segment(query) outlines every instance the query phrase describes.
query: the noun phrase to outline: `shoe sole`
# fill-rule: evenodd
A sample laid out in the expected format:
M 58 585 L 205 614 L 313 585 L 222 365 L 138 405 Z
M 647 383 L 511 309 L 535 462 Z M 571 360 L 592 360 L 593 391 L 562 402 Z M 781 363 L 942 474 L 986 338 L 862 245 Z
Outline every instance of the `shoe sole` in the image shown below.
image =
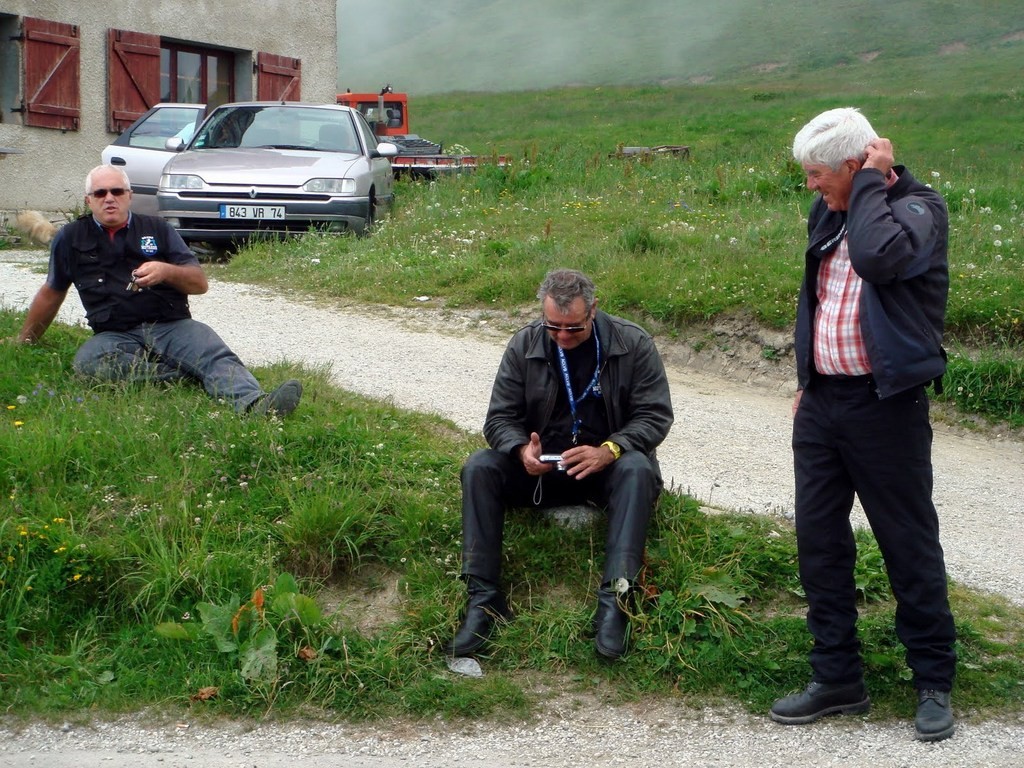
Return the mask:
M 442 649 L 446 656 L 456 658 L 471 656 L 481 649 L 487 644 L 489 637 L 487 638 L 481 638 L 480 641 L 457 649 L 447 645 Z
M 614 652 L 607 649 L 595 642 L 595 648 L 598 655 L 603 659 L 613 661 L 620 659 L 625 655 L 625 651 L 621 653 Z
M 808 715 L 798 716 L 787 716 L 778 714 L 773 711 L 769 712 L 771 719 L 781 724 L 790 725 L 798 725 L 811 723 L 823 717 L 833 715 L 845 715 L 862 714 L 870 711 L 870 699 L 867 698 L 857 703 L 840 705 L 829 707 Z
M 920 731 L 916 731 L 915 736 L 916 740 L 924 742 L 931 742 L 943 740 L 952 736 L 955 731 L 955 725 L 952 725 L 941 731 L 933 733 L 925 733 Z
M 495 621 L 487 635 L 488 636 L 475 635 L 475 640 L 470 644 L 462 646 L 456 650 L 450 643 L 447 643 L 441 648 L 445 655 L 454 658 L 469 656 L 474 654 L 481 649 L 490 641 L 495 629 L 502 625 L 509 623 L 514 615 L 510 612 L 506 614 L 499 613 L 495 615 Z

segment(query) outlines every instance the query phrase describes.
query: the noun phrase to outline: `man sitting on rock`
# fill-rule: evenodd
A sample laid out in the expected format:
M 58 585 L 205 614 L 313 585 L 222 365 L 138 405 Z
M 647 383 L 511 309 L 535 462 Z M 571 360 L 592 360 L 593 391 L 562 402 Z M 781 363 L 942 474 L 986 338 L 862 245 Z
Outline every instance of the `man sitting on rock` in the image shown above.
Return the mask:
M 506 507 L 545 507 L 592 502 L 606 508 L 608 524 L 604 569 L 594 621 L 596 651 L 603 657 L 616 660 L 626 652 L 631 607 L 635 598 L 650 516 L 663 484 L 654 450 L 665 439 L 674 417 L 663 363 L 651 337 L 640 326 L 597 310 L 594 283 L 582 273 L 565 269 L 550 272 L 539 288 L 542 316 L 516 333 L 507 346 L 494 382 L 483 432 L 490 447 L 471 454 L 462 471 L 463 573 L 469 600 L 462 623 L 444 651 L 453 656 L 473 654 L 487 642 L 497 621 L 510 619 L 510 608 L 499 584 L 504 517 Z

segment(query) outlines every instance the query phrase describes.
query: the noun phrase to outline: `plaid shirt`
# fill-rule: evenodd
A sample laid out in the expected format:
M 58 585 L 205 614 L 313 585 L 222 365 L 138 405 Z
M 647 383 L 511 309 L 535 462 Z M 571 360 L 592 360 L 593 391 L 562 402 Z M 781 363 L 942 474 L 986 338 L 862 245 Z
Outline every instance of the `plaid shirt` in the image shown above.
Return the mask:
M 853 269 L 850 260 L 847 236 L 843 238 L 833 253 L 822 259 L 817 282 L 817 292 L 818 304 L 815 316 L 814 339 L 814 359 L 816 371 L 825 375 L 838 375 L 857 376 L 871 373 L 871 368 L 860 327 L 860 298 L 863 281 Z

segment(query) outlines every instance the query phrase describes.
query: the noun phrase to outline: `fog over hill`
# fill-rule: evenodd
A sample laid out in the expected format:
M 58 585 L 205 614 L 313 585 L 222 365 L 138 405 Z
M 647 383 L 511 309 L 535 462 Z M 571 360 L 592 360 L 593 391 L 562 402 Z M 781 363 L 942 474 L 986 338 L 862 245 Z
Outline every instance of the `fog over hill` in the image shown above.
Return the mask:
M 801 71 L 916 55 L 948 56 L 967 49 L 1010 44 L 1024 36 L 1024 3 L 1020 0 L 980 0 L 971 3 L 946 0 L 846 0 L 840 3 L 787 0 L 575 0 L 394 0 L 373 7 L 350 0 L 338 0 L 339 87 L 373 91 L 388 81 L 404 92 L 433 93 L 460 90 L 500 91 L 568 85 L 685 84 L 774 72 Z

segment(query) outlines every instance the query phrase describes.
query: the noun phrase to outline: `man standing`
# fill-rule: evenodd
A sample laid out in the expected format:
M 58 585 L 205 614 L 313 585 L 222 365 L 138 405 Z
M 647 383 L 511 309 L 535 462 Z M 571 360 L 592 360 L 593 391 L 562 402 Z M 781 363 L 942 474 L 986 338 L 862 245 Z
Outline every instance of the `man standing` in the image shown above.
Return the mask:
M 483 432 L 490 447 L 473 453 L 462 470 L 463 508 L 463 579 L 467 582 L 468 602 L 461 625 L 444 650 L 454 656 L 470 655 L 484 645 L 498 620 L 510 619 L 510 610 L 499 584 L 505 508 L 524 506 L 542 507 L 591 501 L 607 509 L 608 524 L 604 569 L 594 622 L 596 650 L 601 656 L 615 660 L 626 652 L 629 612 L 642 564 L 649 518 L 663 484 L 654 450 L 665 438 L 673 420 L 669 389 L 661 358 L 650 336 L 637 325 L 598 310 L 594 283 L 579 271 L 561 269 L 548 273 L 538 291 L 543 316 L 517 332 L 508 344 L 494 382 Z
M 85 342 L 75 355 L 74 368 L 79 374 L 105 380 L 157 381 L 198 380 L 211 396 L 229 400 L 237 412 L 290 414 L 298 405 L 303 387 L 292 379 L 266 394 L 248 369 L 211 328 L 191 318 L 187 296 L 205 293 L 209 285 L 200 264 L 173 228 L 159 218 L 130 212 L 131 192 L 129 180 L 122 170 L 109 165 L 96 167 L 86 176 L 85 201 L 91 212 L 61 228 L 52 241 L 48 277 L 32 301 L 17 342 L 34 344 L 54 321 L 72 283 L 76 286 L 94 336 Z
M 809 213 L 805 276 L 800 293 L 795 339 L 798 374 L 793 437 L 796 490 L 796 528 L 801 579 L 808 601 L 807 625 L 815 641 L 810 654 L 812 681 L 805 690 L 774 702 L 771 717 L 782 724 L 807 724 L 825 715 L 866 712 L 869 706 L 856 630 L 855 543 L 849 517 L 856 493 L 882 552 L 897 605 L 895 623 L 917 691 L 916 737 L 927 742 L 948 738 L 955 730 L 949 700 L 955 672 L 955 626 L 948 602 L 946 574 L 932 494 L 931 433 L 926 385 L 940 386 L 946 359 L 941 345 L 948 288 L 947 248 L 948 218 L 944 199 L 895 163 L 891 141 L 879 137 L 856 108 L 828 110 L 810 121 L 795 137 L 792 154 L 805 170 L 807 187 L 819 193 Z

